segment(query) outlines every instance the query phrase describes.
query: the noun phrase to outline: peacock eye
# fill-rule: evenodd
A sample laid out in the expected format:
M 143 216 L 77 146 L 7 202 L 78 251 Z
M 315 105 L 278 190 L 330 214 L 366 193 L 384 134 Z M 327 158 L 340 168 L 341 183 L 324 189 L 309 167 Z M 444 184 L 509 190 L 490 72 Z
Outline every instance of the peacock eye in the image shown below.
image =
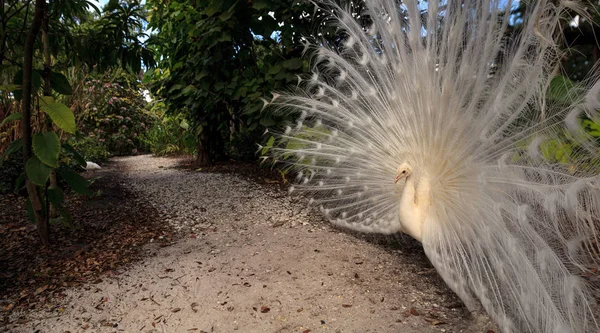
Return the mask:
M 403 169 L 402 174 L 405 174 L 406 172 L 406 170 L 404 170 Z

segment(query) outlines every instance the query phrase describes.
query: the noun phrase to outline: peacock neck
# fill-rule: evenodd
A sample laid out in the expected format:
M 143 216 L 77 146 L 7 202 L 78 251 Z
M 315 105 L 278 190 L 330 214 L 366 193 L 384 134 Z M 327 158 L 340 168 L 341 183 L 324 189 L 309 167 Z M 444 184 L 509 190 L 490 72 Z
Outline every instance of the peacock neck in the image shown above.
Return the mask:
M 422 243 L 422 228 L 428 208 L 430 199 L 429 188 L 429 179 L 424 175 L 420 175 L 418 183 L 415 183 L 415 177 L 411 175 L 412 176 L 407 177 L 402 195 L 400 206 L 400 221 L 405 233 L 406 233 Z

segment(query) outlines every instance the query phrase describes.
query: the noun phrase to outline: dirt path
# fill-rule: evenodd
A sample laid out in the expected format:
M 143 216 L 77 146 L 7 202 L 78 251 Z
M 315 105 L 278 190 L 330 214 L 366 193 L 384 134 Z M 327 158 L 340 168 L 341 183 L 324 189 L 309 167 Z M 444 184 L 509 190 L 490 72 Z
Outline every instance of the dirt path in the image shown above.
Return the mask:
M 124 185 L 134 190 L 145 204 L 155 206 L 164 221 L 180 231 L 183 237 L 168 248 L 150 244 L 145 247 L 147 258 L 130 266 L 120 275 L 105 278 L 97 283 L 68 291 L 62 309 L 13 314 L 29 321 L 13 329 L 17 332 L 356 332 L 486 332 L 493 327 L 482 317 L 476 322 L 444 284 L 428 263 L 421 249 L 412 242 L 374 236 L 356 235 L 330 226 L 307 208 L 304 202 L 236 175 L 187 171 L 176 168 L 178 160 L 139 156 L 117 159 L 97 176 L 107 172 L 122 172 Z

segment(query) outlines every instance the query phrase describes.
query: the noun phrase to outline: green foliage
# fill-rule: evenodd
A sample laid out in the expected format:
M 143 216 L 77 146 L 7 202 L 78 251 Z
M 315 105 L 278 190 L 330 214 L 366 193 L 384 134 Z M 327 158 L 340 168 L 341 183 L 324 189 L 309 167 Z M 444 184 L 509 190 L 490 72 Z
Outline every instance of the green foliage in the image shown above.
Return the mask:
M 41 161 L 48 166 L 54 168 L 58 168 L 58 163 L 60 151 L 61 147 L 59 137 L 53 132 L 34 133 L 32 140 L 32 145 L 34 153 L 37 157 Z
M 42 77 L 40 71 L 34 70 L 32 74 L 32 91 L 36 92 L 40 89 L 42 82 Z M 21 86 L 23 82 L 23 72 L 20 68 L 14 75 L 13 83 L 17 86 Z M 19 102 L 22 98 L 22 89 L 18 89 L 13 91 L 14 98 Z
M 571 160 L 572 153 L 573 153 L 571 144 L 566 140 L 551 139 L 544 142 L 540 145 L 540 149 L 543 156 L 546 160 L 555 163 L 568 164 Z
M 77 122 L 81 135 L 72 145 L 78 149 L 82 149 L 83 155 L 87 158 L 93 157 L 95 161 L 100 161 L 106 158 L 104 151 L 111 155 L 126 155 L 135 154 L 147 150 L 147 145 L 140 134 L 147 132 L 152 125 L 153 118 L 145 109 L 147 103 L 141 93 L 138 84 L 133 77 L 126 73 L 117 71 L 111 74 L 115 77 L 105 76 L 95 79 L 90 79 L 85 82 L 84 87 L 88 94 L 81 96 L 80 102 L 84 107 L 78 115 Z
M 307 142 L 317 142 L 322 141 L 331 135 L 331 132 L 323 126 L 317 125 L 311 127 L 303 125 L 302 131 L 295 136 L 290 138 L 285 137 L 278 140 L 273 136 L 271 136 L 263 147 L 262 145 L 260 153 L 263 157 L 263 162 L 272 152 L 269 150 L 274 149 L 279 147 L 283 147 L 287 150 L 295 151 L 309 147 Z M 288 153 L 276 154 L 279 161 L 284 161 L 289 159 L 294 153 L 286 152 Z M 279 171 L 285 176 L 291 169 L 291 165 Z M 298 163 L 310 163 L 310 160 L 302 160 Z M 321 162 L 322 165 L 327 162 Z
M 5 118 L 0 124 L 0 128 L 1 127 L 7 123 L 11 121 L 19 120 L 22 118 L 22 114 L 19 112 L 15 113 L 14 113 Z
M 0 156 L 0 167 L 1 167 L 3 163 L 5 158 L 10 157 L 10 155 L 19 151 L 21 151 L 22 147 L 22 139 L 17 139 L 13 141 L 12 141 L 6 149 Z
M 82 169 L 86 167 L 86 160 L 80 151 L 75 150 L 73 146 L 66 142 L 62 144 L 62 157 L 61 161 L 63 165 L 66 165 L 76 170 L 78 169 Z M 89 159 L 93 161 L 95 159 Z
M 313 6 L 306 1 L 281 1 L 269 0 L 249 2 L 245 0 L 209 1 L 179 0 L 167 2 L 155 0 L 150 2 L 152 16 L 150 26 L 160 32 L 152 38 L 158 51 L 163 57 L 157 69 L 147 74 L 147 80 L 153 79 L 152 92 L 163 99 L 173 115 L 187 109 L 187 116 L 198 130 L 200 141 L 211 145 L 204 150 L 224 152 L 226 146 L 235 147 L 230 139 L 239 140 L 240 135 L 255 139 L 254 131 L 262 132 L 266 126 L 274 126 L 286 120 L 263 111 L 264 100 L 271 100 L 271 91 L 282 90 L 297 82 L 297 75 L 308 70 L 308 66 L 301 56 L 302 51 L 301 38 L 310 22 L 303 13 L 312 11 Z M 239 153 L 231 150 L 234 155 Z
M 83 195 L 90 195 L 93 193 L 89 187 L 89 182 L 84 178 L 76 172 L 70 169 L 66 168 L 60 168 L 56 170 L 61 177 L 75 193 Z
M 596 159 L 597 153 L 590 152 L 590 148 L 600 152 L 600 125 L 587 117 L 586 115 L 582 115 L 578 120 L 586 140 L 591 138 L 590 142 L 583 143 L 580 139 L 576 138 L 567 129 L 561 129 L 558 133 L 552 132 L 550 136 L 542 140 L 537 148 L 540 152 L 544 160 L 553 163 L 557 163 L 567 167 L 571 172 L 580 171 L 589 171 L 600 172 L 600 162 Z M 559 75 L 552 79 L 548 87 L 546 98 L 548 102 L 556 104 L 559 107 L 575 103 L 583 97 L 581 93 L 584 90 L 579 83 L 575 82 L 564 76 Z M 517 163 L 521 159 L 529 159 L 528 148 L 535 138 L 532 137 L 519 143 L 516 148 L 518 153 L 513 158 L 513 162 Z
M 139 1 L 111 1 L 96 18 L 88 18 L 79 24 L 74 25 L 65 32 L 68 37 L 65 41 L 65 47 L 71 48 L 73 54 L 69 61 L 74 65 L 80 66 L 84 64 L 89 68 L 95 68 L 100 71 L 119 67 L 128 70 L 133 73 L 137 73 L 142 69 L 142 65 L 148 68 L 155 65 L 153 52 L 148 48 L 143 40 L 147 39 L 145 28 L 146 12 Z
M 228 154 L 231 159 L 238 161 L 252 161 L 256 160 L 257 156 L 258 147 L 257 142 L 261 141 L 262 133 L 257 131 L 250 131 L 246 129 L 242 129 L 241 131 L 233 133 L 230 142 L 228 150 Z
M 60 94 L 67 95 L 71 95 L 73 94 L 73 90 L 68 80 L 63 74 L 55 72 L 51 72 L 50 75 L 50 83 L 53 90 Z
M 75 118 L 73 113 L 67 105 L 60 103 L 56 103 L 52 97 L 45 97 L 40 98 L 40 109 L 46 113 L 59 128 L 66 132 L 71 134 L 75 133 L 76 129 Z
M 153 54 L 143 43 L 146 13 L 139 1 L 112 1 L 101 12 L 87 0 L 67 0 L 38 2 L 10 0 L 0 6 L 0 119 L 4 128 L 0 137 L 0 149 L 4 150 L 0 159 L 0 191 L 5 192 L 15 184 L 16 190 L 22 190 L 26 177 L 39 188 L 33 192 L 28 186 L 28 214 L 41 228 L 46 222 L 71 225 L 71 216 L 63 206 L 64 195 L 50 178 L 56 170 L 61 175 L 58 180 L 79 194 L 90 194 L 89 183 L 75 172 L 85 166 L 85 159 L 73 146 L 60 140 L 78 141 L 72 136 L 77 133 L 76 118 L 73 110 L 80 110 L 81 82 L 91 72 L 98 71 L 105 72 L 116 67 L 124 68 L 138 75 L 143 63 L 147 67 L 154 65 Z M 85 138 L 80 140 L 81 146 L 87 149 L 86 154 L 107 158 L 107 144 Z M 23 113 L 19 113 L 20 101 L 25 99 L 23 95 L 23 74 L 32 71 L 30 60 L 33 64 L 32 84 L 31 104 L 25 105 Z M 136 108 L 142 110 L 144 106 L 128 96 L 113 96 L 114 100 L 102 102 L 117 108 L 127 108 L 137 103 Z M 10 122 L 16 120 L 30 122 L 31 129 L 21 133 Z M 31 147 L 34 154 L 24 164 L 12 162 L 19 161 L 18 149 L 31 156 Z M 130 140 L 122 139 L 121 151 L 135 151 L 135 144 L 131 144 Z M 60 212 L 60 218 L 49 219 L 48 202 Z M 139 129 L 127 130 L 124 124 L 119 131 L 120 135 L 129 136 Z M 29 137 L 33 133 L 30 146 L 24 146 L 19 136 Z M 31 201 L 42 204 L 42 211 L 33 212 Z M 25 47 L 25 37 L 37 35 L 37 39 Z M 36 27 L 40 26 L 46 37 L 40 42 Z M 96 16 L 88 11 L 88 5 L 96 9 Z M 121 116 L 109 110 L 105 114 Z M 136 86 L 130 89 L 140 95 Z M 47 245 L 47 237 L 42 236 L 42 241 Z M 113 145 L 119 144 L 115 137 Z
M 561 75 L 558 75 L 552 79 L 548 88 L 547 94 L 547 98 L 551 101 L 559 102 L 563 102 L 567 103 L 572 101 L 577 98 L 581 90 L 575 83 L 566 77 Z
M 84 167 L 86 161 L 91 161 L 99 163 L 106 161 L 111 156 L 106 145 L 97 138 L 91 137 L 84 137 L 78 140 L 74 139 L 72 143 L 78 154 L 84 159 L 83 163 Z
M 155 103 L 150 112 L 153 117 L 152 126 L 142 134 L 142 138 L 151 151 L 154 155 L 185 154 L 192 154 L 197 143 L 196 138 L 196 134 L 190 126 L 182 113 L 170 116 L 166 115 L 166 106 L 161 102 Z
M 6 150 L 0 160 L 1 164 L 0 165 L 0 194 L 10 193 L 14 191 L 17 183 L 17 179 L 23 174 L 24 170 L 22 156 L 20 153 L 20 146 L 18 150 L 7 153 Z
M 25 166 L 26 174 L 29 180 L 35 184 L 39 186 L 45 186 L 50 176 L 52 168 L 48 166 L 41 161 L 35 156 L 30 157 Z

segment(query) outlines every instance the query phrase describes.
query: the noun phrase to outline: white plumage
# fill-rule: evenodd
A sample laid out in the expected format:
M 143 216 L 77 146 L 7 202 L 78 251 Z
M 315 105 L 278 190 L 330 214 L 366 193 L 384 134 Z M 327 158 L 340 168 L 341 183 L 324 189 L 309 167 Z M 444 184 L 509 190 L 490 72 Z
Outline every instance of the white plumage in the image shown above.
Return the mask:
M 542 332 L 546 333 L 599 332 L 600 328 L 590 285 L 583 277 L 598 260 L 600 201 L 597 155 L 598 147 L 581 128 L 581 116 L 599 121 L 600 84 L 593 80 L 568 104 L 552 103 L 545 94 L 560 55 L 555 43 L 567 9 L 578 9 L 576 1 L 529 0 L 521 32 L 511 34 L 511 8 L 517 1 L 505 0 L 418 1 L 366 0 L 369 15 L 373 25 L 364 31 L 351 12 L 328 4 L 346 41 L 335 49 L 324 43 L 316 44 L 314 74 L 302 79 L 295 92 L 277 94 L 271 103 L 284 112 L 298 113 L 300 122 L 275 135 L 279 140 L 270 150 L 275 161 L 289 164 L 298 173 L 298 184 L 290 188 L 306 194 L 333 223 L 360 231 L 386 233 L 405 232 L 422 242 L 426 254 L 448 285 L 456 292 L 471 310 L 481 306 L 497 321 L 503 332 Z M 568 139 L 579 147 L 566 162 L 550 162 L 540 153 L 545 142 Z
M 86 170 L 98 170 L 102 168 L 98 165 L 99 164 L 93 162 L 87 161 L 86 164 Z

